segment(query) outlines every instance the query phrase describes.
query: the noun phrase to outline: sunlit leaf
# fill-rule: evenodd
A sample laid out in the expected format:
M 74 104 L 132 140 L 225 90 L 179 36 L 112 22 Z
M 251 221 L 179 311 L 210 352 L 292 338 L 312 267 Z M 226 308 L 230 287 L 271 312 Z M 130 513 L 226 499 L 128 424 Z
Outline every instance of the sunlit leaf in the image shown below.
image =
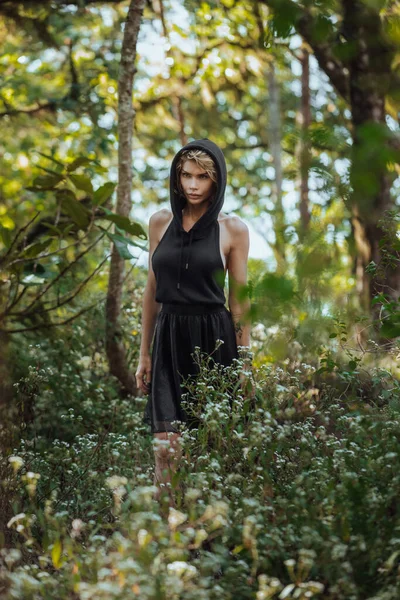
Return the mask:
M 55 175 L 58 176 L 62 174 L 58 171 L 55 171 L 42 166 L 38 165 L 38 168 L 43 170 L 48 173 L 52 175 Z
M 1 216 L 0 217 L 0 227 L 1 225 L 4 229 L 13 230 L 15 227 L 15 222 L 9 217 L 10 216 L 6 214 Z
M 109 199 L 114 191 L 115 187 L 116 187 L 116 183 L 112 182 L 107 182 L 96 190 L 93 195 L 93 204 L 97 205 L 101 205 Z
M 56 159 L 52 156 L 39 151 L 36 151 L 38 154 L 50 160 L 59 166 L 60 166 L 63 168 L 64 168 L 64 164 Z
M 67 165 L 67 171 L 70 173 L 82 166 L 86 166 L 91 163 L 92 163 L 92 160 L 86 157 L 78 157 L 71 163 Z
M 22 284 L 28 287 L 29 286 L 34 286 L 43 285 L 44 281 L 46 280 L 42 277 L 32 273 L 24 277 L 21 281 Z
M 130 219 L 121 215 L 117 215 L 110 210 L 103 208 L 106 214 L 101 216 L 100 218 L 108 220 L 114 223 L 121 229 L 126 232 L 139 237 L 143 239 L 147 239 L 147 235 L 143 228 L 139 223 L 130 221 Z
M 12 235 L 10 229 L 0 226 L 0 236 L 2 240 L 5 247 L 9 248 L 12 242 Z
M 59 540 L 58 540 L 54 542 L 53 547 L 51 552 L 51 556 L 53 565 L 55 568 L 59 568 L 61 565 L 62 545 L 61 541 Z
M 54 278 L 55 274 L 51 271 L 47 269 L 41 264 L 37 262 L 33 261 L 24 265 L 23 272 L 24 275 L 21 281 L 24 285 L 28 286 L 35 285 L 41 285 L 47 280 Z

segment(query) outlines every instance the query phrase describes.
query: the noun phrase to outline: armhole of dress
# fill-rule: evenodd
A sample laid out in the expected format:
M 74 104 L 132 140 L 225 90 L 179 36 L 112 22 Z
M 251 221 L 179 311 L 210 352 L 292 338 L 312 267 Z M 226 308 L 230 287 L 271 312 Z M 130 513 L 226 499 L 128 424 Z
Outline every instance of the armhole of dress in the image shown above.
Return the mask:
M 173 216 L 158 244 L 153 252 L 151 259 L 151 260 L 153 264 L 153 258 L 165 237 L 173 221 Z
M 216 247 L 220 260 L 224 274 L 226 274 L 224 262 L 222 256 L 220 245 L 220 225 L 218 219 L 216 222 L 217 227 L 216 228 Z

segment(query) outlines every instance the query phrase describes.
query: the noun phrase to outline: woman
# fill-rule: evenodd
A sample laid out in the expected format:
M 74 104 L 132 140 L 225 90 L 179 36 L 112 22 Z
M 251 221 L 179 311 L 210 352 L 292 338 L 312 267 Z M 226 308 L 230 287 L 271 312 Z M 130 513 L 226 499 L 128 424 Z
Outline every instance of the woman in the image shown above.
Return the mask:
M 181 406 L 181 394 L 186 390 L 180 386 L 181 377 L 198 372 L 192 356 L 195 346 L 199 346 L 202 352 L 210 353 L 214 351 L 217 339 L 224 341 L 213 354 L 214 360 L 227 366 L 239 355 L 251 360 L 249 351 L 250 327 L 244 318 L 249 306 L 248 300 L 239 304 L 234 292 L 237 286 L 246 284 L 249 235 L 247 226 L 237 217 L 220 212 L 223 206 L 226 183 L 226 163 L 221 149 L 206 137 L 189 143 L 179 150 L 172 161 L 170 175 L 170 199 L 172 212 L 164 208 L 152 215 L 149 222 L 149 263 L 148 278 L 143 297 L 142 334 L 139 364 L 136 373 L 137 386 L 149 397 L 142 420 L 151 426 L 151 432 L 158 440 L 169 439 L 170 445 L 155 442 L 155 485 L 170 483 L 171 470 L 181 458 L 178 421 L 189 421 L 188 415 Z M 229 311 L 225 308 L 224 281 L 227 269 L 229 273 Z M 150 348 L 154 332 L 154 340 L 152 354 Z M 172 453 L 174 457 L 173 465 L 169 459 Z M 160 486 L 157 495 L 158 499 L 162 490 Z

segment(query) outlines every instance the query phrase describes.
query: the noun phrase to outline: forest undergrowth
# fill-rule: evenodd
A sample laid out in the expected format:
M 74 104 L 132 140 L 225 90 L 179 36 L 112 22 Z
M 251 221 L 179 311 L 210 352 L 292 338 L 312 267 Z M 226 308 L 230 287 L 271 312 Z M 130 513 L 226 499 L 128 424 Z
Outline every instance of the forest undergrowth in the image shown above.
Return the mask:
M 16 397 L 14 447 L 1 458 L 2 494 L 2 547 L 0 554 L 2 597 L 21 600 L 94 599 L 215 599 L 322 598 L 332 600 L 397 600 L 400 596 L 400 528 L 399 499 L 400 383 L 387 368 L 357 363 L 350 371 L 337 355 L 333 373 L 318 371 L 319 362 L 297 360 L 279 364 L 258 361 L 255 368 L 256 394 L 250 399 L 232 387 L 244 365 L 239 359 L 230 367 L 222 367 L 197 351 L 199 376 L 186 384 L 196 396 L 196 404 L 188 407 L 200 421 L 198 429 L 182 428 L 183 457 L 169 487 L 176 500 L 176 508 L 167 507 L 167 492 L 158 503 L 153 498 L 153 440 L 142 418 L 146 397 L 121 397 L 116 380 L 107 374 L 107 365 L 100 347 L 88 342 L 88 327 L 76 324 L 38 344 L 19 341 L 14 345 Z

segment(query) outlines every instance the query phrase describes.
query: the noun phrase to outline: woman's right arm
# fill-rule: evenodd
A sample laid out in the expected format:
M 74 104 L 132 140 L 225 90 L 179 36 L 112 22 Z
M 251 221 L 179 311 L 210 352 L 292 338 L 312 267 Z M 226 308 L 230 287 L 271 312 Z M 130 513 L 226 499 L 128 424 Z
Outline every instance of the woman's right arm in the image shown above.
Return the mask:
M 151 361 L 150 348 L 154 333 L 157 316 L 162 305 L 155 301 L 156 281 L 151 261 L 152 255 L 155 249 L 158 244 L 160 227 L 162 219 L 159 211 L 151 216 L 149 222 L 149 261 L 147 282 L 144 290 L 142 306 L 142 328 L 139 363 L 135 376 L 137 387 L 142 390 L 145 394 L 149 393 L 150 389 L 149 385 L 151 381 Z

